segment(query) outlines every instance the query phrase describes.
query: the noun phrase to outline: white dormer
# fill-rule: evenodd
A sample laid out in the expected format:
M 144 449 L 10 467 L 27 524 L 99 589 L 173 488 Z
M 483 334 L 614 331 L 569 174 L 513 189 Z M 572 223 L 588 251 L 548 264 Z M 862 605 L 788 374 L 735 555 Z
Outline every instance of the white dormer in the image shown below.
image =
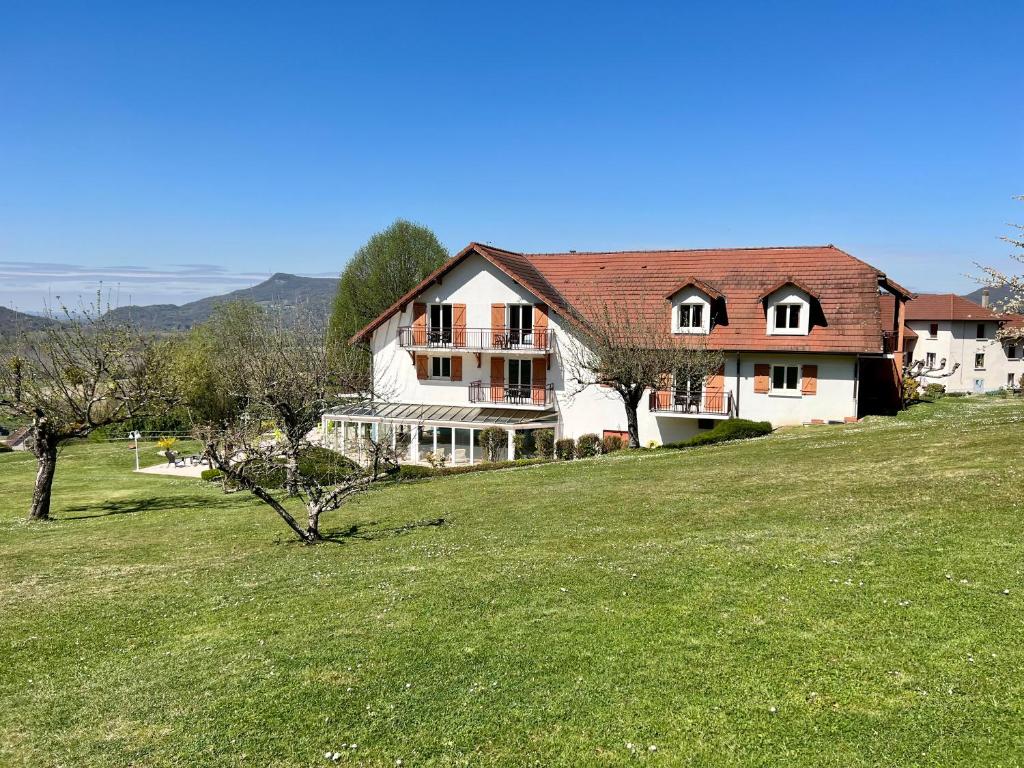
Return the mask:
M 815 298 L 808 290 L 790 280 L 776 287 L 761 297 L 766 307 L 767 335 L 805 335 L 809 334 L 812 303 Z
M 671 331 L 676 334 L 710 334 L 714 301 L 721 299 L 721 294 L 700 281 L 690 278 L 675 289 L 666 297 L 671 306 Z

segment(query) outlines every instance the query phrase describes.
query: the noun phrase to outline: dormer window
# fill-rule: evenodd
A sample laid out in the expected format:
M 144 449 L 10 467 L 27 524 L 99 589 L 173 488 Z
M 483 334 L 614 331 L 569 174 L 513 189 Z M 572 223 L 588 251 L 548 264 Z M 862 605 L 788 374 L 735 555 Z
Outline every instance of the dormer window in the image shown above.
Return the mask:
M 801 328 L 801 315 L 802 305 L 795 303 L 788 303 L 775 305 L 775 326 L 776 330 L 789 330 L 796 331 Z
M 677 324 L 679 329 L 683 331 L 699 331 L 703 330 L 703 323 L 704 307 L 703 303 L 685 303 L 678 306 L 678 317 Z

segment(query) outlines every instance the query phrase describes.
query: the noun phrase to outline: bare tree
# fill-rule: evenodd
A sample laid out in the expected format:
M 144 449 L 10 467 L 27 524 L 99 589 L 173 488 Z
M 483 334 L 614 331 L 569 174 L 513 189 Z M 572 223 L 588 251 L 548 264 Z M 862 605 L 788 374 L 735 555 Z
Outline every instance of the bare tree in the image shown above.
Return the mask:
M 672 376 L 677 381 L 703 381 L 721 367 L 723 360 L 722 351 L 710 349 L 705 334 L 669 334 L 667 316 L 660 321 L 649 316 L 641 307 L 625 302 L 614 303 L 601 300 L 583 304 L 579 311 L 566 317 L 570 332 L 568 341 L 563 352 L 572 396 L 595 384 L 609 388 L 622 400 L 626 413 L 630 448 L 639 448 L 638 409 L 646 390 L 662 387 Z
M 38 466 L 29 519 L 44 520 L 49 518 L 53 483 L 60 446 L 72 440 L 85 437 L 98 429 L 144 415 L 157 404 L 166 401 L 164 373 L 165 359 L 162 345 L 145 336 L 129 323 L 102 312 L 98 298 L 95 305 L 82 308 L 73 314 L 65 308 L 63 321 L 22 337 L 5 350 L 0 368 L 0 408 L 14 417 L 30 421 L 28 446 L 36 458 Z
M 177 367 L 186 404 L 194 420 L 196 437 L 202 441 L 211 463 L 233 483 L 266 503 L 304 543 L 320 541 L 320 516 L 341 506 L 346 500 L 397 469 L 397 458 L 388 445 L 373 444 L 368 468 L 359 468 L 337 455 L 325 474 L 322 465 L 306 472 L 302 459 L 317 447 L 313 435 L 326 409 L 365 396 L 354 389 L 352 378 L 362 381 L 362 369 L 345 369 L 345 357 L 328 348 L 325 325 L 305 315 L 287 323 L 255 305 L 238 303 L 221 307 L 209 321 L 193 330 Z M 288 498 L 303 503 L 306 521 L 300 524 L 288 509 Z M 278 498 L 271 478 L 283 470 L 285 498 Z

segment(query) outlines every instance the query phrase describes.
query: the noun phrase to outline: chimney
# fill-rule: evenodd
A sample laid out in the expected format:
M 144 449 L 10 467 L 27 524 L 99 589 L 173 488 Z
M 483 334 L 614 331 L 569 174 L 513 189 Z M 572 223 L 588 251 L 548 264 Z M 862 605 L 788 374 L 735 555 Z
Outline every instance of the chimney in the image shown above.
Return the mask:
M 988 288 L 984 288 L 982 291 L 981 300 L 981 306 L 988 309 L 990 301 L 990 293 Z

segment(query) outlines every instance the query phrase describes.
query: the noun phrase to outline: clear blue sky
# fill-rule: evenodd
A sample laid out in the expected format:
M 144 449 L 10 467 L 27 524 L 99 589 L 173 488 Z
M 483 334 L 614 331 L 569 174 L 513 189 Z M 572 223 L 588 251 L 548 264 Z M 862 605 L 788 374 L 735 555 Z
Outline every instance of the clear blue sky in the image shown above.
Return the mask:
M 364 239 L 400 215 L 430 225 L 453 252 L 474 238 L 519 250 L 658 248 L 834 242 L 919 290 L 968 290 L 972 260 L 1006 263 L 1005 222 L 1024 221 L 1024 205 L 1010 198 L 1024 192 L 1024 68 L 1020 61 L 1021 2 L 693 3 L 472 3 L 107 3 L 6 3 L 0 25 L 0 303 L 37 310 L 47 289 L 66 296 L 104 277 L 138 302 L 181 301 L 248 284 L 271 272 L 336 273 Z

